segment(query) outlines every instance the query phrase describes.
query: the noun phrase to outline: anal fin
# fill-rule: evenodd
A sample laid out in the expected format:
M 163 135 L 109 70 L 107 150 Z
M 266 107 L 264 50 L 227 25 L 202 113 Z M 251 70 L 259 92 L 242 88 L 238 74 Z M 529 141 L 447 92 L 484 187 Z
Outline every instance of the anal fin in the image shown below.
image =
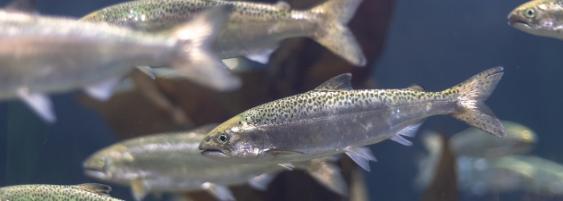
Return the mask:
M 345 150 L 346 155 L 347 155 L 357 164 L 363 169 L 369 172 L 370 170 L 369 161 L 376 161 L 376 159 L 370 149 L 366 147 L 346 147 Z
M 28 88 L 20 88 L 17 92 L 18 97 L 23 100 L 26 104 L 44 120 L 49 123 L 53 123 L 56 121 L 56 117 L 52 108 L 52 103 L 50 99 L 45 95 L 37 93 L 34 93 L 30 92 Z
M 131 189 L 133 196 L 136 199 L 134 200 L 140 201 L 144 198 L 145 198 L 148 193 L 142 180 L 141 179 L 137 179 L 131 182 Z
M 395 135 L 390 139 L 400 144 L 407 146 L 411 146 L 412 144 L 413 143 L 404 137 L 413 137 L 417 134 L 416 133 L 421 125 L 421 123 L 416 123 L 418 124 L 411 125 L 404 128 L 395 134 Z

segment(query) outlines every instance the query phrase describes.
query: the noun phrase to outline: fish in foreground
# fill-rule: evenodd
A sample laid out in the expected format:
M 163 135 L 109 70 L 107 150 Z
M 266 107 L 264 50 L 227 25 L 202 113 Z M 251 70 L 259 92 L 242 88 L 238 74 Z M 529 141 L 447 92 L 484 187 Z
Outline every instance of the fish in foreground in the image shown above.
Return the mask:
M 88 184 L 72 185 L 43 185 L 39 184 L 33 185 L 25 185 L 9 186 L 0 188 L 0 200 L 5 201 L 28 201 L 32 200 L 51 201 L 62 201 L 66 200 L 87 201 L 120 201 L 121 199 L 112 198 L 108 195 L 111 190 L 111 187 L 105 185 L 93 183 L 86 183 Z
M 271 4 L 236 1 L 210 0 L 145 0 L 141 1 L 130 1 L 105 8 L 94 12 L 81 19 L 88 21 L 105 22 L 125 26 L 144 31 L 163 31 L 191 18 L 197 13 L 203 10 L 223 5 L 231 5 L 235 8 L 226 26 L 220 34 L 213 47 L 214 51 L 224 59 L 246 55 L 249 59 L 263 63 L 267 62 L 271 53 L 276 49 L 282 40 L 295 37 L 308 37 L 313 39 L 336 54 L 353 64 L 361 66 L 366 65 L 366 59 L 358 43 L 346 25 L 351 20 L 362 0 L 329 0 L 308 10 L 294 10 L 285 2 L 281 1 L 276 4 Z
M 186 132 L 162 134 L 133 139 L 113 145 L 95 153 L 84 162 L 85 173 L 90 177 L 131 187 L 134 196 L 137 200 L 141 200 L 149 193 L 156 193 L 169 192 L 174 193 L 195 190 L 205 190 L 221 200 L 235 200 L 227 185 L 238 185 L 248 183 L 256 189 L 265 189 L 276 174 L 285 169 L 277 165 L 269 163 L 243 164 L 228 163 L 204 157 L 199 153 L 198 146 L 206 133 L 217 125 L 212 125 Z M 305 170 L 318 181 L 325 186 L 335 192 L 343 195 L 347 195 L 347 187 L 338 167 L 330 161 L 316 159 L 311 161 L 296 164 L 295 168 Z
M 369 170 L 369 160 L 375 160 L 369 150 L 362 147 L 390 139 L 405 145 L 411 145 L 410 141 L 404 137 L 412 137 L 424 119 L 431 116 L 448 114 L 473 126 L 497 136 L 504 136 L 505 132 L 501 123 L 483 103 L 493 91 L 503 74 L 503 67 L 496 67 L 483 72 L 458 85 L 440 92 L 426 92 L 417 86 L 404 89 L 389 89 L 355 90 L 351 89 L 351 74 L 342 74 L 327 81 L 311 91 L 278 100 L 258 106 L 233 117 L 211 131 L 200 146 L 203 155 L 225 160 L 267 161 L 285 163 L 345 153 L 364 169 Z
M 514 9 L 508 16 L 508 23 L 513 27 L 524 32 L 534 35 L 559 39 L 563 40 L 563 31 L 560 29 L 563 25 L 563 1 L 559 0 L 533 0 L 523 4 Z
M 517 177 L 507 175 L 504 179 L 496 179 L 497 177 L 486 178 L 490 175 L 495 175 L 496 171 L 489 169 L 491 161 L 516 154 L 522 154 L 529 153 L 536 142 L 536 134 L 530 129 L 523 125 L 514 122 L 506 121 L 502 121 L 506 131 L 506 136 L 502 138 L 497 138 L 489 135 L 479 130 L 472 128 L 463 131 L 452 136 L 449 140 L 450 147 L 457 157 L 457 164 L 460 175 L 459 181 L 459 185 L 467 191 L 477 194 L 483 194 L 485 184 L 497 187 L 491 187 L 491 189 L 504 189 L 503 183 L 492 183 L 495 182 L 502 182 L 510 178 L 515 178 Z M 423 188 L 427 186 L 431 179 L 435 177 L 437 166 L 441 157 L 443 146 L 439 135 L 434 133 L 428 133 L 423 136 L 423 141 L 428 153 L 420 158 L 418 163 L 419 171 L 416 182 L 417 186 Z
M 228 16 L 229 7 L 219 7 L 203 13 L 188 23 L 180 25 L 168 34 L 148 34 L 108 24 L 84 22 L 63 18 L 49 17 L 10 11 L 0 11 L 0 84 L 0 99 L 21 98 L 44 119 L 49 122 L 55 122 L 52 104 L 45 94 L 63 92 L 83 87 L 88 94 L 103 101 L 111 96 L 111 90 L 119 80 L 136 66 L 145 65 L 171 65 L 180 74 L 187 78 L 202 84 L 219 89 L 231 89 L 240 85 L 221 62 L 208 53 L 207 46 Z

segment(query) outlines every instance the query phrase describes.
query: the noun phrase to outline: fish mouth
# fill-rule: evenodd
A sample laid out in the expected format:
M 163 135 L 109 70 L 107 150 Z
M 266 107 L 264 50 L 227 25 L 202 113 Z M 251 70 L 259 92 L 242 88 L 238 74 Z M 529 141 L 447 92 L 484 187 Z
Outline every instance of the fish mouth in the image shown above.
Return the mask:
M 97 168 L 88 167 L 84 167 L 84 171 L 85 175 L 89 176 L 90 177 L 95 178 L 102 179 L 107 177 L 107 175 L 104 171 Z
M 202 155 L 207 157 L 218 158 L 226 158 L 229 156 L 221 150 L 219 149 L 209 148 L 207 149 L 203 149 L 201 152 Z
M 526 20 L 522 19 L 523 18 L 519 16 L 514 14 L 509 14 L 508 19 L 508 24 L 511 26 L 521 30 L 530 30 L 531 28 L 530 24 L 529 26 Z

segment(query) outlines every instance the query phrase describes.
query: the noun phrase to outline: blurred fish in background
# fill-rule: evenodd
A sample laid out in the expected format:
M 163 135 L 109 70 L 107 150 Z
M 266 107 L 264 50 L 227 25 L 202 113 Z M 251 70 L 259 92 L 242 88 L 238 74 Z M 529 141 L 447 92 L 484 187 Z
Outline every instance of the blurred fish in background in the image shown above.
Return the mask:
M 95 153 L 84 162 L 84 170 L 87 175 L 100 180 L 123 185 L 130 186 L 134 196 L 137 200 L 141 200 L 149 193 L 176 193 L 197 190 L 205 190 L 220 200 L 236 200 L 227 186 L 249 183 L 254 189 L 265 190 L 276 175 L 286 168 L 270 163 L 255 164 L 227 163 L 207 158 L 201 155 L 198 146 L 207 133 L 217 125 L 207 125 L 190 131 L 173 133 L 158 134 L 128 140 L 110 146 Z M 316 159 L 296 164 L 295 168 L 306 171 L 323 185 L 341 195 L 348 195 L 347 187 L 338 167 L 331 159 Z

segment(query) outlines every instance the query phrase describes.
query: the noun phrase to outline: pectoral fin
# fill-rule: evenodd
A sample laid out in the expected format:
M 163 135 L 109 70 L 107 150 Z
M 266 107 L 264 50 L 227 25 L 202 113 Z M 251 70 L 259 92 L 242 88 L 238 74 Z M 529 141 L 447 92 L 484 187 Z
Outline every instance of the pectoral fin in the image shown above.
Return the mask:
M 139 66 L 137 67 L 136 67 L 139 71 L 146 75 L 150 78 L 154 80 L 155 78 L 156 80 L 156 76 L 154 72 L 153 72 L 151 67 L 147 66 Z
M 348 196 L 348 187 L 339 167 L 334 163 L 319 159 L 315 159 L 310 161 L 309 165 L 306 169 L 308 173 L 320 183 L 327 188 L 334 192 L 344 196 Z
M 295 166 L 293 164 L 289 163 L 279 163 L 278 165 L 286 169 L 291 171 L 295 169 Z
M 17 96 L 21 99 L 34 111 L 44 120 L 49 123 L 53 123 L 56 121 L 56 117 L 52 108 L 52 103 L 50 99 L 46 96 L 42 94 L 30 92 L 28 88 L 22 88 L 17 91 Z
M 137 179 L 131 182 L 131 189 L 133 196 L 136 199 L 134 200 L 140 201 L 144 198 L 145 198 L 148 193 L 142 180 L 141 179 Z
M 347 155 L 357 164 L 363 169 L 369 172 L 370 170 L 369 161 L 376 161 L 376 159 L 370 149 L 365 147 L 349 147 L 345 148 L 345 150 L 346 155 Z
M 202 184 L 202 188 L 209 192 L 211 194 L 219 200 L 222 201 L 234 201 L 236 200 L 233 195 L 229 188 L 225 186 L 219 185 L 212 183 L 208 182 L 204 182 L 206 183 Z
M 96 84 L 89 86 L 85 88 L 85 92 L 90 96 L 96 99 L 101 101 L 105 101 L 109 99 L 113 93 L 113 89 L 116 87 L 119 82 L 119 78 L 112 78 L 105 80 Z

